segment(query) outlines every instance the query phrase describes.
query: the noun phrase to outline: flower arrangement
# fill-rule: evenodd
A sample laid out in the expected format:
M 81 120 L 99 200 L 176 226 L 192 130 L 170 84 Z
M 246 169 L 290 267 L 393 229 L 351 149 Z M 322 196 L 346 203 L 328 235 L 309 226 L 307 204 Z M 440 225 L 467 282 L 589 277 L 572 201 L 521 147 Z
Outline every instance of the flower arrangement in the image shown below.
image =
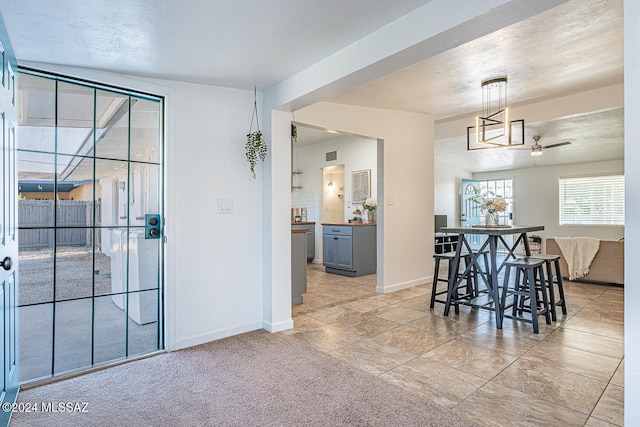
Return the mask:
M 367 210 L 372 212 L 376 210 L 377 208 L 377 203 L 376 199 L 369 197 L 367 197 L 363 203 L 362 205 L 364 210 Z
M 474 188 L 475 196 L 470 199 L 476 203 L 479 207 L 482 213 L 504 212 L 507 207 L 507 203 L 504 198 L 495 195 L 491 193 L 482 194 L 479 190 Z

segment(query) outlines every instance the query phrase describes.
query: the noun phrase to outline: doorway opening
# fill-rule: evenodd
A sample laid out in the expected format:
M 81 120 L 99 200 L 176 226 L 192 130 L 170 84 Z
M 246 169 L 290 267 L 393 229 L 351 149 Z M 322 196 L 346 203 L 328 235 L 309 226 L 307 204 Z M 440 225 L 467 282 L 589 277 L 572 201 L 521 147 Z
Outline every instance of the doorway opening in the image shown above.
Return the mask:
M 163 205 L 163 98 L 24 69 L 20 70 L 17 147 L 19 256 L 20 275 L 18 308 L 19 312 L 20 376 L 22 383 L 38 381 L 154 352 L 163 348 L 163 246 L 162 229 Z
M 323 178 L 322 183 L 323 206 L 322 221 L 328 223 L 343 223 L 345 215 L 344 197 L 345 175 L 345 167 L 342 163 L 341 165 L 327 166 L 322 169 Z
M 354 180 L 354 172 L 368 171 L 367 196 L 376 199 L 380 194 L 378 182 L 382 170 L 379 166 L 379 140 L 359 135 L 331 131 L 296 121 L 297 131 L 297 141 L 292 144 L 292 169 L 293 173 L 292 200 L 292 208 L 306 208 L 307 214 L 308 228 L 313 232 L 315 249 L 307 266 L 307 291 L 303 296 L 303 303 L 292 307 L 293 316 L 312 312 L 347 303 L 355 298 L 376 295 L 378 274 L 369 274 L 356 277 L 327 273 L 324 266 L 325 248 L 323 241 L 323 224 L 348 224 L 358 215 L 361 221 L 365 220 L 365 212 L 362 205 L 363 199 L 353 197 L 359 195 L 358 191 L 354 191 L 354 183 L 359 184 L 359 180 Z

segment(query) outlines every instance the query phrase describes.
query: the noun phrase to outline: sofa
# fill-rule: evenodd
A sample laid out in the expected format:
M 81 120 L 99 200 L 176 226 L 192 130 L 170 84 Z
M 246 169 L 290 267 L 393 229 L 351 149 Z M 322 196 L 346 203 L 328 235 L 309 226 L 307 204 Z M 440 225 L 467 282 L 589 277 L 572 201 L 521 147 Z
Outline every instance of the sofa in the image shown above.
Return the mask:
M 609 284 L 624 285 L 624 241 L 620 241 L 600 240 L 600 244 L 599 249 L 592 262 L 589 268 L 589 274 L 575 281 L 603 283 Z M 568 266 L 557 243 L 554 238 L 547 238 L 545 242 L 546 250 L 546 254 L 551 254 L 560 255 L 560 267 L 562 278 L 568 278 Z

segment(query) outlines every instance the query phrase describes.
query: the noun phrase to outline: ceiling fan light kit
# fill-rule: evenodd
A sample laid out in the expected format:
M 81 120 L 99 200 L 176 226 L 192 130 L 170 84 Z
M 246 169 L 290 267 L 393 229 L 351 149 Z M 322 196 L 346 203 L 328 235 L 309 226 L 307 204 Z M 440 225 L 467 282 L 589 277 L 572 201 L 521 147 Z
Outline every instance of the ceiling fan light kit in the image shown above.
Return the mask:
M 543 150 L 542 146 L 533 146 L 531 149 L 531 156 L 540 156 L 543 154 Z
M 476 117 L 476 125 L 467 128 L 467 147 L 468 151 L 524 145 L 524 120 L 509 120 L 509 111 L 507 103 L 507 77 L 496 77 L 485 80 L 481 83 L 482 93 L 482 115 Z
M 541 156 L 546 149 L 558 147 L 571 144 L 571 142 L 567 141 L 559 143 L 547 145 L 542 145 L 538 143 L 541 137 L 540 135 L 533 135 L 534 144 L 530 147 L 517 147 L 512 149 L 521 150 L 530 150 L 531 156 Z

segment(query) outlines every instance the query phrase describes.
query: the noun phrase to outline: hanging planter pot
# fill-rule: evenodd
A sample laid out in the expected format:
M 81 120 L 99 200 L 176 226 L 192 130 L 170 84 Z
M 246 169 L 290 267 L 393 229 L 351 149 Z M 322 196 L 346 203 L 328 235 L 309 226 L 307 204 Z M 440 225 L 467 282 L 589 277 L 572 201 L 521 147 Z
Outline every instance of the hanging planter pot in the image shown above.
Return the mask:
M 267 147 L 266 143 L 262 138 L 262 134 L 259 128 L 257 105 L 257 94 L 255 86 L 254 89 L 254 108 L 249 132 L 247 135 L 247 141 L 245 147 L 247 160 L 250 164 L 250 169 L 254 179 L 256 178 L 255 167 L 258 160 L 264 161 L 267 153 Z M 253 124 L 255 118 L 257 130 L 253 132 Z

